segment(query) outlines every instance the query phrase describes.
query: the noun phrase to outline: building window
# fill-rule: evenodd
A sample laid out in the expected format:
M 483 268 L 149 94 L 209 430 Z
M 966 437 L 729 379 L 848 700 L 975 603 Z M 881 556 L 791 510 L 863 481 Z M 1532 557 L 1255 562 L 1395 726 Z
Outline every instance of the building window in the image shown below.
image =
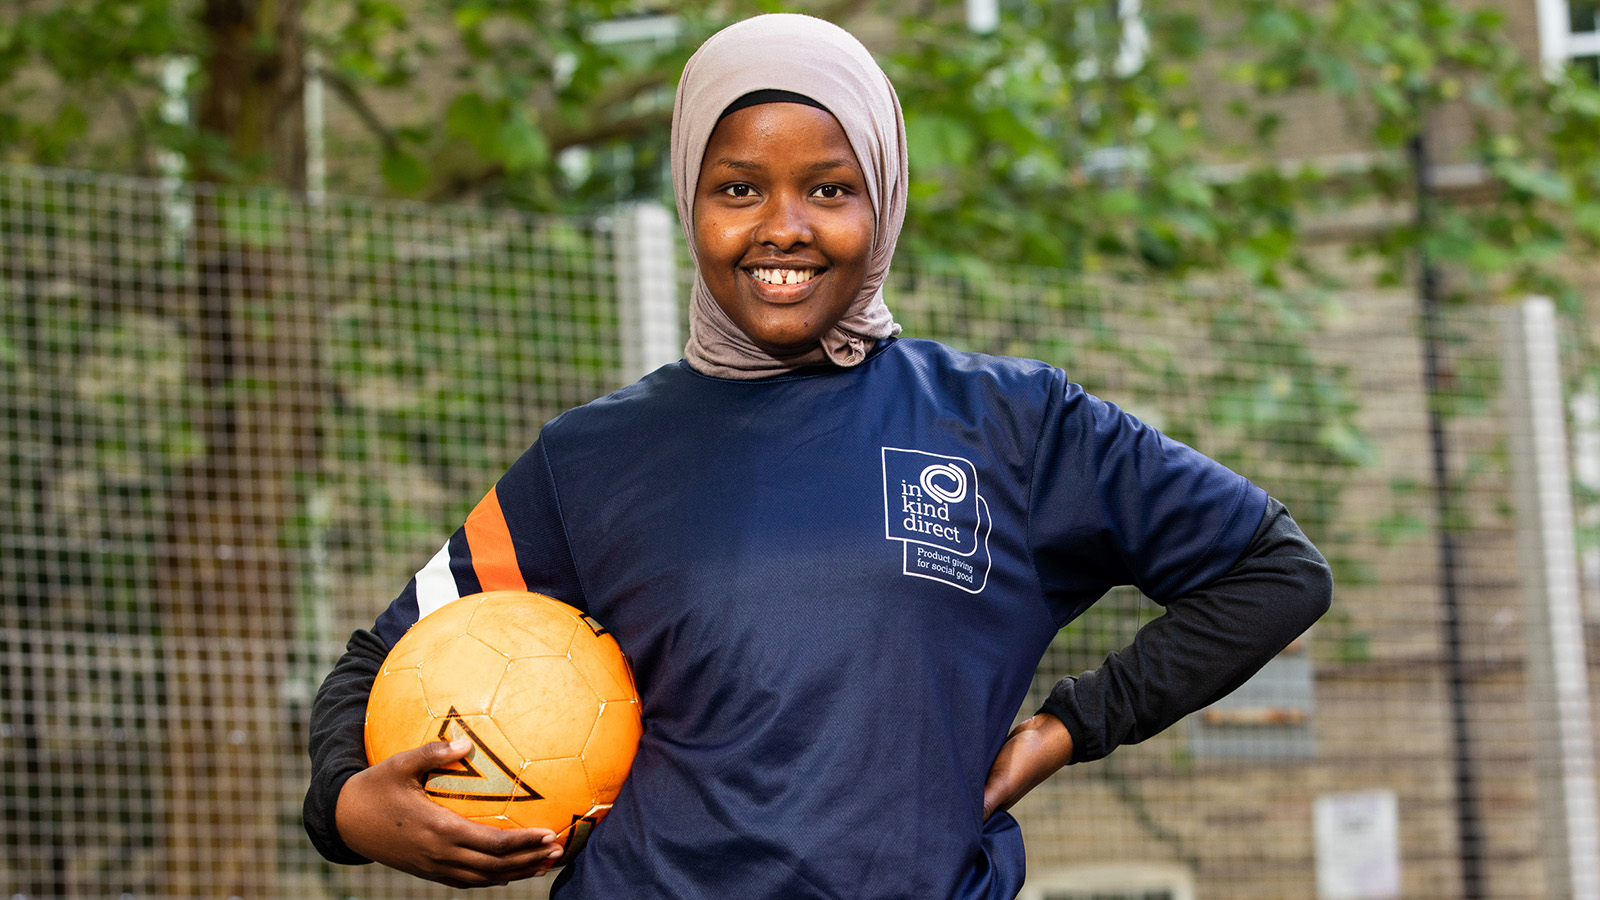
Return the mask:
M 1149 33 L 1143 17 L 1142 0 L 1095 0 L 1076 6 L 1076 32 L 1081 43 L 1081 58 L 1076 75 L 1083 81 L 1101 76 L 1101 58 L 1106 55 L 1103 48 L 1108 44 L 1116 46 L 1111 68 L 1117 76 L 1125 77 L 1139 70 L 1144 64 L 1149 52 Z M 965 0 L 966 23 L 969 29 L 976 33 L 985 34 L 995 32 L 1008 8 L 1018 5 L 999 0 Z M 1013 7 L 1010 11 L 1014 15 L 1019 11 Z
M 1537 8 L 1541 59 L 1547 72 L 1553 74 L 1570 64 L 1600 80 L 1600 0 L 1537 0 Z

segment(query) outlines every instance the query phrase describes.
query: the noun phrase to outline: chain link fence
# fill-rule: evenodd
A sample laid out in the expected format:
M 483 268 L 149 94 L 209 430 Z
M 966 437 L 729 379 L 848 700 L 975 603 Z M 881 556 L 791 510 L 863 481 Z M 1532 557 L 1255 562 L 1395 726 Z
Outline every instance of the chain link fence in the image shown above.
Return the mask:
M 13 898 L 390 898 L 453 895 L 379 867 L 330 867 L 312 851 L 299 825 L 308 701 L 352 629 L 366 626 L 553 414 L 629 382 L 680 323 L 661 320 L 660 298 L 686 297 L 684 264 L 650 252 L 626 215 L 576 219 L 338 199 L 309 206 L 279 195 L 9 166 L 0 170 L 0 757 L 0 886 Z M 1017 807 L 1029 842 L 1031 900 L 1110 898 L 1559 898 L 1586 895 L 1581 876 L 1598 864 L 1582 819 L 1540 797 L 1565 761 L 1593 753 L 1568 729 L 1557 742 L 1537 738 L 1561 723 L 1587 724 L 1587 695 L 1561 713 L 1544 689 L 1519 540 L 1502 378 L 1504 315 L 1452 310 L 1424 342 L 1413 301 L 1403 293 L 1263 294 L 1225 285 L 1131 285 L 976 263 L 900 258 L 888 298 L 906 332 L 973 350 L 1035 357 L 1256 480 L 1287 504 L 1336 567 L 1334 610 L 1239 693 L 1146 743 L 1060 774 Z M 1117 591 L 1063 631 L 1039 668 L 1034 702 L 1061 676 L 1094 666 L 1160 610 L 1133 591 Z M 538 883 L 497 890 L 505 896 L 543 896 Z M 1430 393 L 1423 375 L 1429 346 L 1439 363 Z

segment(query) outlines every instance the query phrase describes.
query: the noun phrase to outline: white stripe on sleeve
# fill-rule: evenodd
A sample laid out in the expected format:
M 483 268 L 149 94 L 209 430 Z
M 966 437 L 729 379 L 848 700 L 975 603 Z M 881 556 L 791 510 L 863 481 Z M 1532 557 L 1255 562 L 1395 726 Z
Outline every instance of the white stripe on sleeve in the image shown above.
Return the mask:
M 460 596 L 450 566 L 449 546 L 448 541 L 415 576 L 417 605 L 419 620 Z

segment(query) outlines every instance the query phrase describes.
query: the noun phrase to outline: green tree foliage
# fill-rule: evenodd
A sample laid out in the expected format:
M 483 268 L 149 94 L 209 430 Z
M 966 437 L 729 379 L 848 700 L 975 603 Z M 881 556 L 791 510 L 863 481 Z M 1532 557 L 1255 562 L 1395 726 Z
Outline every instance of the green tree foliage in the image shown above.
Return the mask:
M 711 27 L 686 4 L 673 4 L 646 17 L 630 16 L 636 4 L 607 0 L 576 3 L 487 0 L 430 0 L 424 3 L 360 0 L 329 6 L 320 40 L 325 75 L 336 96 L 354 110 L 380 145 L 384 181 L 392 191 L 434 199 L 480 198 L 537 210 L 590 209 L 597 203 L 659 194 L 672 86 L 693 43 Z M 379 113 L 377 101 L 387 100 L 391 110 L 397 97 L 410 104 L 402 114 Z
M 1197 16 L 1156 9 L 1137 19 L 1116 17 L 1113 3 L 1034 3 L 1005 16 L 993 34 L 971 34 L 960 21 L 910 20 L 903 45 L 891 57 L 891 75 L 900 87 L 912 148 L 911 247 L 941 252 L 955 250 L 994 261 L 1045 265 L 1078 271 L 1175 276 L 1261 259 L 1261 266 L 1240 266 L 1264 284 L 1278 281 L 1273 265 L 1290 254 L 1292 219 L 1274 175 L 1227 182 L 1208 177 L 1203 164 L 1213 145 L 1194 77 L 1209 41 Z
M 1579 67 L 1547 72 L 1509 39 L 1506 16 L 1500 9 L 1430 0 L 1377 3 L 1353 0 L 1301 5 L 1241 0 L 1233 74 L 1261 97 L 1331 95 L 1342 99 L 1352 129 L 1370 140 L 1373 161 L 1365 170 L 1320 180 L 1326 187 L 1306 199 L 1307 207 L 1380 202 L 1399 204 L 1403 213 L 1354 247 L 1384 261 L 1386 281 L 1400 284 L 1413 276 L 1419 255 L 1445 270 L 1444 300 L 1459 302 L 1538 293 L 1554 296 L 1570 315 L 1580 313 L 1579 290 L 1600 239 L 1600 173 L 1595 136 L 1600 133 L 1600 85 Z M 1466 167 L 1471 191 L 1448 196 L 1440 172 Z M 1270 144 L 1271 123 L 1261 122 Z M 1450 146 L 1438 137 L 1448 127 Z M 1246 103 L 1240 114 L 1254 116 Z
M 1557 263 L 1593 251 L 1600 232 L 1592 137 L 1600 120 L 1600 94 L 1586 75 L 1546 74 L 1510 41 L 1500 11 L 1433 0 L 1284 4 L 1258 0 L 1218 0 L 1205 6 L 1148 4 L 1137 19 L 1118 19 L 1114 2 L 1006 3 L 997 31 L 974 35 L 954 7 L 833 2 L 800 5 L 865 33 L 901 91 L 912 145 L 913 181 L 907 249 L 1093 272 L 1167 276 L 1220 270 L 1273 287 L 1308 269 L 1301 243 L 1306 216 L 1358 203 L 1415 199 L 1405 143 L 1447 117 L 1468 122 L 1469 142 L 1449 162 L 1476 162 L 1493 189 L 1442 207 L 1425 237 L 1406 227 L 1380 229 L 1370 245 L 1392 262 L 1390 278 L 1402 280 L 1407 253 L 1425 243 L 1432 258 L 1463 275 L 1451 288 L 1473 292 L 1535 289 L 1576 300 Z M 306 0 L 300 14 L 304 40 L 347 127 L 328 146 L 335 185 L 435 199 L 481 199 L 536 210 L 590 210 L 598 203 L 641 197 L 665 198 L 666 127 L 675 76 L 694 45 L 723 22 L 776 4 L 739 4 L 710 15 L 697 3 L 655 4 L 646 18 L 625 0 L 506 2 L 502 0 Z M 208 156 L 238 154 L 220 138 L 175 125 L 162 116 L 161 61 L 181 57 L 203 60 L 219 46 L 202 13 L 220 0 L 23 0 L 0 14 L 0 157 L 16 160 L 154 173 L 162 148 L 186 153 L 205 173 Z M 1246 101 L 1235 106 L 1252 141 L 1224 141 L 1240 128 L 1205 115 L 1207 96 L 1237 88 L 1264 97 L 1340 97 L 1374 154 L 1372 166 L 1356 174 L 1278 167 L 1273 144 L 1283 113 Z
M 156 147 L 181 145 L 185 138 L 173 130 L 158 133 L 152 99 L 158 92 L 159 73 L 151 62 L 168 55 L 194 51 L 197 35 L 189 0 L 143 0 L 135 3 L 107 0 L 66 3 L 21 1 L 0 10 L 0 158 L 49 165 L 73 164 L 149 172 Z M 112 139 L 90 125 L 111 122 Z

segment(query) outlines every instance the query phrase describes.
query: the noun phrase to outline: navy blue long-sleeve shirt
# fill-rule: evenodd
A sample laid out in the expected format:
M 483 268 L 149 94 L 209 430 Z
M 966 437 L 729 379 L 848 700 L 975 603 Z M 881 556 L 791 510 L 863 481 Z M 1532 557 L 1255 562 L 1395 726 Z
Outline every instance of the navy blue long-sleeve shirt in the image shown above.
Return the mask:
M 1114 585 L 1134 584 L 1168 611 L 1098 670 L 1060 683 L 1044 706 L 1073 732 L 1076 763 L 1147 737 L 1238 686 L 1327 609 L 1331 587 L 1326 564 L 1278 503 L 1243 478 L 1076 387 L 1060 370 L 1032 361 L 960 353 L 930 341 L 888 340 L 862 365 L 745 382 L 708 378 L 680 363 L 555 419 L 368 632 L 359 632 L 319 695 L 313 716 L 314 781 L 307 799 L 307 830 L 329 858 L 358 863 L 331 826 L 339 786 L 360 767 L 364 699 L 385 650 L 418 618 L 452 598 L 482 590 L 525 587 L 575 604 L 606 625 L 632 659 L 643 702 L 644 738 L 622 796 L 557 882 L 557 897 L 1010 898 L 1021 888 L 1024 856 L 1020 832 L 1009 814 L 982 819 L 982 784 L 1052 636 Z

